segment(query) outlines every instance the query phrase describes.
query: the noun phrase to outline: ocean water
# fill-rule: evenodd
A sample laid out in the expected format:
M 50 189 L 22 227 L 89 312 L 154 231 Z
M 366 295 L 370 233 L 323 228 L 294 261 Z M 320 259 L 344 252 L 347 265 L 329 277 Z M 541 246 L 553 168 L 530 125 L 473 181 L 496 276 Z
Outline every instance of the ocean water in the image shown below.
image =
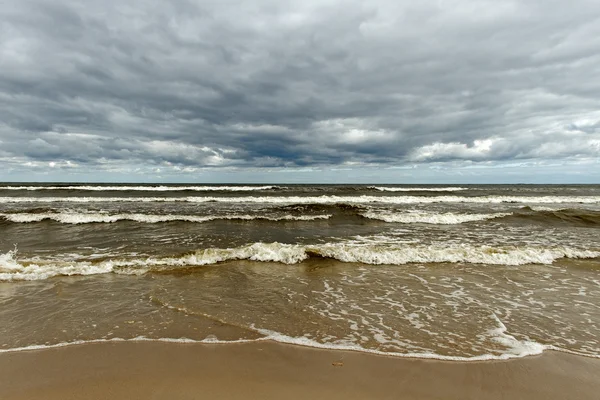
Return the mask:
M 0 184 L 0 352 L 107 340 L 154 340 L 221 343 L 243 341 L 270 340 L 316 347 L 347 349 L 400 356 L 460 360 L 502 359 L 537 354 L 549 349 L 600 358 L 600 185 L 445 185 L 186 185 Z

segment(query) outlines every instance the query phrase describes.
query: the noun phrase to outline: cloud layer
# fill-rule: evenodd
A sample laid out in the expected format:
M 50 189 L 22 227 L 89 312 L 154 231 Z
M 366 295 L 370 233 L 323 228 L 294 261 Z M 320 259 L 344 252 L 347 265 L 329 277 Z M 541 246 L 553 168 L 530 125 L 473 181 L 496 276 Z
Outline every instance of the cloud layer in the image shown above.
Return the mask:
M 567 163 L 589 167 L 600 159 L 600 3 L 595 0 L 577 0 L 568 4 L 553 0 L 504 1 L 480 0 L 451 0 L 423 2 L 393 0 L 359 1 L 256 0 L 252 2 L 212 1 L 60 1 L 8 0 L 0 9 L 0 166 L 21 175 L 54 168 L 68 173 L 79 170 L 100 173 L 165 170 L 182 176 L 201 170 L 380 168 L 415 166 L 492 166 L 507 163 Z

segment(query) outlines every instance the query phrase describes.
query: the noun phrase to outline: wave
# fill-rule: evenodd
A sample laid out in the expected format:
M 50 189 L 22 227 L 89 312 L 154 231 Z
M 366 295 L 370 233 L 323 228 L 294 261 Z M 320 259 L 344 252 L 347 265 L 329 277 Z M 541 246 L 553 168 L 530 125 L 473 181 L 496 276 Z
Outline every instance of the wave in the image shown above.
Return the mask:
M 0 186 L 0 190 L 19 190 L 23 191 L 54 190 L 70 190 L 93 191 L 144 191 L 148 192 L 153 191 L 163 192 L 178 191 L 255 191 L 281 189 L 282 187 L 272 185 L 260 186 L 101 186 L 81 186 L 78 185 L 74 186 Z
M 414 223 L 437 224 L 459 224 L 468 222 L 479 221 L 503 217 L 512 215 L 512 213 L 477 214 L 463 214 L 447 212 L 448 213 L 440 213 L 421 211 L 394 212 L 380 211 L 369 211 L 358 214 L 366 218 L 379 220 L 391 223 L 403 223 L 407 224 Z
M 592 226 L 600 224 L 600 212 L 592 210 L 564 208 L 556 209 L 541 207 L 523 207 L 516 213 L 514 213 L 514 217 L 522 220 L 538 222 L 544 223 Z
M 368 189 L 376 190 L 380 191 L 399 192 L 412 192 L 416 191 L 421 192 L 427 191 L 434 192 L 449 192 L 458 191 L 469 190 L 468 188 L 460 187 L 391 187 L 373 186 L 369 186 Z
M 185 215 L 168 215 L 146 214 L 133 213 L 121 214 L 64 212 L 52 212 L 48 213 L 0 213 L 0 217 L 4 218 L 7 221 L 15 223 L 27 223 L 40 222 L 46 220 L 52 220 L 60 223 L 69 224 L 104 223 L 114 223 L 120 221 L 130 221 L 142 223 L 152 223 L 173 222 L 177 221 L 186 222 L 202 223 L 217 220 L 242 220 L 249 221 L 253 220 L 262 221 L 308 221 L 329 219 L 333 215 L 291 215 L 273 216 L 273 217 L 243 214 L 235 215 L 207 216 Z
M 384 204 L 419 204 L 442 203 L 467 203 L 484 204 L 509 203 L 542 204 L 577 203 L 586 204 L 600 204 L 600 196 L 480 196 L 476 197 L 450 196 L 434 196 L 430 197 L 420 196 L 325 196 L 252 196 L 230 197 L 203 197 L 197 196 L 175 197 L 0 197 L 0 203 L 67 203 L 142 202 L 146 203 L 157 202 L 178 202 L 201 203 L 215 202 L 222 203 L 230 203 L 293 204 L 336 204 L 340 203 L 359 204 L 379 203 Z
M 515 220 L 545 224 L 559 224 L 581 226 L 594 226 L 600 224 L 600 212 L 591 210 L 562 208 L 563 209 L 554 209 L 546 207 L 528 207 L 526 206 L 514 212 L 469 214 L 448 212 L 442 213 L 418 210 L 414 210 L 398 212 L 383 210 L 377 210 L 357 211 L 357 214 L 365 218 L 379 220 L 391 223 L 403 223 L 407 224 L 414 223 L 437 224 L 458 224 L 470 222 L 501 218 L 508 218 Z
M 351 213 L 357 213 L 366 210 L 366 207 L 360 205 L 341 202 L 335 202 L 331 203 L 294 203 L 275 206 L 272 210 L 283 212 L 297 212 L 306 213 L 310 212 L 314 213 L 319 212 L 331 212 L 333 211 Z
M 193 215 L 126 213 L 116 214 L 111 214 L 104 212 L 84 212 L 64 211 L 58 212 L 41 209 L 39 211 L 29 212 L 0 213 L 0 219 L 13 223 L 33 223 L 45 221 L 54 221 L 65 224 L 110 223 L 115 223 L 121 221 L 131 221 L 141 223 L 187 222 L 200 223 L 222 220 L 261 221 L 305 221 L 326 220 L 332 218 L 334 214 L 317 214 L 295 215 L 291 214 L 272 216 L 241 214 L 225 215 L 209 215 L 205 216 Z M 458 224 L 475 221 L 479 221 L 512 215 L 511 213 L 477 214 L 440 213 L 421 211 L 394 212 L 384 211 L 367 211 L 363 208 L 350 206 L 343 206 L 339 209 L 328 206 L 316 208 L 308 207 L 308 211 L 323 211 L 347 213 L 365 218 L 392 223 Z M 307 207 L 280 208 L 289 211 L 300 212 L 307 211 Z
M 6 281 L 21 280 L 39 280 L 61 275 L 87 275 L 111 273 L 139 275 L 154 271 L 164 271 L 208 265 L 235 260 L 246 260 L 262 262 L 274 262 L 291 265 L 300 263 L 310 258 L 328 258 L 350 263 L 400 265 L 414 263 L 465 263 L 515 266 L 529 264 L 551 264 L 560 258 L 570 258 L 591 259 L 600 257 L 600 250 L 587 250 L 562 246 L 552 248 L 531 246 L 506 246 L 498 247 L 449 244 L 425 245 L 406 245 L 394 246 L 378 244 L 360 244 L 343 242 L 308 245 L 257 242 L 252 244 L 233 248 L 210 248 L 175 257 L 152 257 L 93 261 L 17 260 L 16 251 L 0 254 L 0 280 Z

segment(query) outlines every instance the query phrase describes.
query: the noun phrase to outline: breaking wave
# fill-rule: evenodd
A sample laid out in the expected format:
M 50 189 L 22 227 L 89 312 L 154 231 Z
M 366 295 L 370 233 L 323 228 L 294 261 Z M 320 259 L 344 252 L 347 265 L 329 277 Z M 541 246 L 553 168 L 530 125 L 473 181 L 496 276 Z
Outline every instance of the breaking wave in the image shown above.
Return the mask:
M 479 221 L 504 217 L 512 214 L 510 213 L 478 214 L 462 214 L 449 212 L 445 213 L 440 213 L 421 211 L 393 212 L 385 211 L 368 211 L 360 214 L 360 215 L 366 218 L 379 220 L 392 223 L 403 223 L 407 224 L 414 223 L 439 224 L 459 224 L 468 222 Z
M 168 215 L 131 213 L 121 214 L 66 212 L 50 212 L 48 213 L 0 213 L 0 217 L 4 218 L 7 221 L 15 223 L 30 223 L 50 220 L 66 224 L 107 223 L 114 223 L 120 221 L 131 221 L 141 223 L 152 223 L 173 222 L 178 221 L 199 223 L 217 220 L 272 221 L 308 221 L 329 219 L 333 215 L 299 215 L 263 216 L 242 214 L 236 215 L 207 216 L 187 215 Z
M 141 202 L 145 203 L 162 202 L 215 203 L 258 204 L 336 204 L 340 203 L 355 204 L 418 204 L 441 203 L 473 203 L 480 204 L 509 203 L 542 204 L 571 203 L 594 204 L 600 203 L 600 196 L 480 196 L 476 197 L 452 196 L 366 196 L 325 196 L 252 196 L 230 197 L 193 196 L 179 197 L 0 197 L 0 203 L 88 203 Z
M 148 192 L 155 191 L 160 192 L 183 191 L 255 191 L 279 189 L 282 187 L 272 185 L 262 186 L 163 186 L 91 186 L 76 185 L 72 186 L 0 186 L 0 190 L 24 190 L 28 191 L 49 190 L 70 190 L 93 191 L 141 191 Z
M 468 188 L 460 187 L 390 187 L 374 186 L 370 186 L 369 189 L 381 191 L 398 192 L 412 192 L 416 191 L 421 192 L 427 191 L 434 192 L 448 192 L 468 190 Z
M 269 216 L 244 214 L 222 215 L 194 215 L 130 213 L 110 214 L 106 212 L 51 211 L 0 213 L 0 220 L 15 223 L 33 223 L 45 221 L 53 221 L 65 224 L 114 223 L 121 221 L 129 221 L 141 223 L 188 222 L 201 223 L 219 220 L 260 221 L 305 221 L 326 220 L 333 217 L 333 213 L 340 212 L 369 219 L 393 223 L 459 224 L 467 222 L 479 221 L 507 216 L 512 213 L 478 214 L 440 213 L 421 211 L 415 211 L 395 212 L 380 210 L 365 211 L 365 208 L 342 205 L 342 207 L 331 206 L 319 207 L 306 207 L 302 206 L 278 209 L 278 211 L 284 211 L 302 212 L 311 211 L 330 212 L 326 214 L 316 214 L 294 215 L 290 214 Z
M 262 262 L 275 262 L 285 264 L 297 264 L 309 258 L 329 258 L 344 262 L 377 265 L 400 265 L 412 263 L 465 263 L 515 266 L 529 264 L 551 264 L 560 258 L 600 258 L 600 249 L 586 250 L 568 247 L 504 246 L 499 247 L 462 245 L 402 245 L 398 246 L 348 243 L 343 242 L 308 245 L 257 242 L 252 244 L 233 248 L 210 248 L 175 257 L 157 257 L 112 259 L 100 261 L 68 261 L 18 260 L 16 250 L 0 255 L 0 280 L 6 281 L 19 280 L 39 280 L 61 275 L 86 275 L 112 273 L 139 275 L 153 271 L 165 271 L 213 264 L 234 260 L 246 260 Z
M 416 223 L 438 225 L 458 224 L 504 218 L 508 218 L 512 221 L 549 225 L 597 226 L 600 222 L 600 211 L 567 208 L 557 209 L 526 206 L 510 212 L 482 213 L 452 212 L 440 212 L 424 210 L 395 210 L 371 208 L 357 204 L 339 203 L 329 204 L 295 204 L 276 206 L 268 209 L 268 214 L 222 214 L 200 215 L 140 213 L 112 213 L 105 211 L 92 211 L 57 210 L 50 208 L 31 208 L 21 211 L 0 213 L 0 223 L 34 223 L 46 221 L 53 221 L 65 224 L 111 223 L 122 221 L 153 224 L 158 223 L 179 222 L 202 223 L 220 220 L 259 221 L 312 221 L 336 218 L 349 218 L 356 217 L 383 222 L 409 224 Z

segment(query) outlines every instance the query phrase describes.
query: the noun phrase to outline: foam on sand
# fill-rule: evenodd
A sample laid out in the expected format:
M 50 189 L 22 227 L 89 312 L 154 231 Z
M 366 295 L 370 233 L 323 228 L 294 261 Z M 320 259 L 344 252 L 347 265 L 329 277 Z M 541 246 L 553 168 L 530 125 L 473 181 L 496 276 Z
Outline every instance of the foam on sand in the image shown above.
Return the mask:
M 202 340 L 197 340 L 186 338 L 151 338 L 140 336 L 128 339 L 121 338 L 78 340 L 53 344 L 37 344 L 14 348 L 0 349 L 0 353 L 7 353 L 58 348 L 69 346 L 96 343 L 127 342 L 152 342 L 183 343 L 188 344 L 193 343 L 218 344 L 247 343 L 265 341 L 269 340 L 282 343 L 322 349 L 351 351 L 406 358 L 433 359 L 447 361 L 478 361 L 503 360 L 541 354 L 545 350 L 551 347 L 528 341 L 520 341 L 507 334 L 505 325 L 498 319 L 500 327 L 492 333 L 498 337 L 506 347 L 505 351 L 500 354 L 485 354 L 467 357 L 442 355 L 431 352 L 388 352 L 364 348 L 357 344 L 342 342 L 330 342 L 324 343 L 303 336 L 295 337 L 267 329 L 258 328 L 253 325 L 249 328 L 265 336 L 255 339 L 220 340 L 212 335 Z
M 502 325 L 490 333 L 502 344 L 506 346 L 506 350 L 500 354 L 496 355 L 492 354 L 485 354 L 467 357 L 442 355 L 431 352 L 408 352 L 404 353 L 396 352 L 388 352 L 371 349 L 366 349 L 357 344 L 347 343 L 341 341 L 329 343 L 323 343 L 303 336 L 299 337 L 294 337 L 266 329 L 254 328 L 269 339 L 282 343 L 325 349 L 363 352 L 374 354 L 409 358 L 432 359 L 446 361 L 479 361 L 504 360 L 523 357 L 540 354 L 549 347 L 535 342 L 525 341 L 520 341 L 506 333 L 506 328 L 499 319 L 498 321 Z
M 150 338 L 143 336 L 138 336 L 130 339 L 122 338 L 98 339 L 80 340 L 76 340 L 68 342 L 61 342 L 54 344 L 31 345 L 27 346 L 12 348 L 0 349 L 0 353 L 10 353 L 24 351 L 51 349 L 77 345 L 97 343 L 126 342 L 155 342 L 174 343 L 189 344 L 194 343 L 217 344 L 248 343 L 267 340 L 270 338 L 247 339 L 249 340 L 242 339 L 225 341 L 226 340 L 219 340 L 213 337 L 209 337 L 203 340 L 195 340 L 183 337 L 184 338 Z

